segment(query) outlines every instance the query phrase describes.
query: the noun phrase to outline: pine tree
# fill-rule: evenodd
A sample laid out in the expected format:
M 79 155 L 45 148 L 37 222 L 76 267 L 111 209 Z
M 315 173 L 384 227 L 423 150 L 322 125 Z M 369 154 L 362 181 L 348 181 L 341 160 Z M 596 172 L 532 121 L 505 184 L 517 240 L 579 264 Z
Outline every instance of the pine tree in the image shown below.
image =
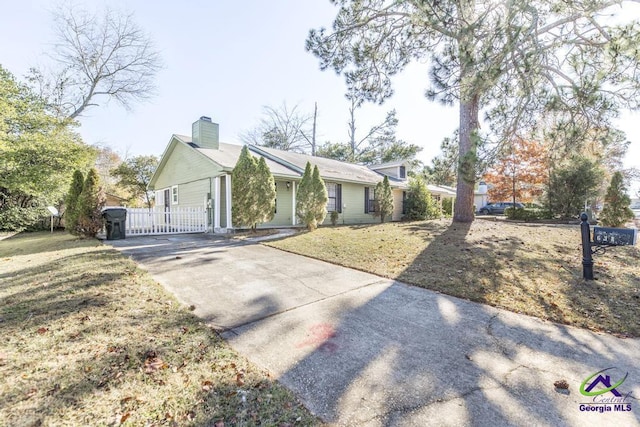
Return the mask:
M 259 218 L 257 206 L 258 206 L 258 199 L 256 189 L 258 178 L 258 165 L 256 159 L 250 154 L 247 146 L 244 146 L 232 173 L 232 215 L 233 225 L 237 227 L 254 227 Z
M 313 210 L 313 192 L 312 171 L 311 164 L 307 162 L 304 173 L 298 187 L 296 198 L 296 213 L 300 221 L 307 226 L 310 231 L 316 228 L 317 224 Z
M 317 166 L 318 165 L 314 166 L 312 178 L 314 195 L 314 211 L 315 217 L 317 224 L 322 224 L 327 214 L 327 210 L 326 208 L 328 200 L 328 193 L 324 181 L 321 177 Z
M 573 218 L 580 214 L 585 202 L 596 198 L 601 181 L 602 171 L 596 161 L 580 156 L 575 156 L 566 160 L 560 165 L 555 167 L 550 174 L 546 197 L 550 212 L 554 215 L 564 218 Z
M 66 203 L 66 207 L 64 216 L 65 222 L 65 229 L 74 234 L 75 234 L 77 226 L 79 213 L 79 201 L 84 185 L 84 176 L 80 170 L 75 170 L 69 191 L 65 201 Z
M 381 219 L 381 223 L 384 222 L 385 218 L 392 214 L 394 209 L 392 189 L 391 189 L 388 178 L 386 175 L 383 180 L 376 185 L 375 192 L 375 198 L 376 208 L 375 215 L 379 215 Z
M 618 227 L 622 226 L 628 221 L 634 218 L 634 213 L 630 208 L 631 198 L 626 194 L 627 189 L 624 183 L 624 178 L 622 172 L 615 172 L 611 179 L 610 186 L 608 187 L 604 202 L 604 208 L 600 217 L 603 225 L 611 227 Z
M 453 221 L 470 222 L 474 220 L 473 204 L 476 166 L 479 160 L 478 151 L 488 140 L 500 143 L 513 136 L 514 131 L 544 119 L 541 115 L 550 114 L 561 119 L 558 128 L 565 128 L 579 138 L 591 129 L 613 127 L 613 120 L 622 108 L 637 108 L 640 91 L 637 48 L 640 32 L 631 9 L 633 1 L 605 1 L 583 0 L 562 1 L 452 0 L 429 1 L 333 0 L 338 14 L 330 27 L 311 30 L 306 42 L 306 49 L 319 58 L 321 70 L 330 69 L 345 75 L 348 91 L 367 101 L 381 103 L 393 95 L 392 78 L 414 61 L 428 63 L 431 87 L 426 92 L 428 98 L 448 104 L 457 102 L 460 116 L 458 141 L 457 190 Z
M 296 213 L 301 222 L 311 231 L 324 221 L 327 214 L 326 206 L 328 199 L 328 195 L 325 184 L 320 175 L 318 167 L 311 168 L 311 164 L 307 162 L 303 176 L 298 188 L 296 199 Z
M 274 178 L 268 166 L 264 157 L 261 157 L 257 166 L 257 178 L 256 185 L 258 218 L 256 222 L 261 223 L 271 221 L 275 214 L 276 191 Z
M 105 196 L 99 185 L 99 179 L 96 169 L 92 168 L 87 175 L 83 187 L 82 192 L 78 200 L 78 219 L 76 227 L 77 232 L 88 237 L 94 237 L 102 228 L 103 224 L 101 211 L 105 204 Z

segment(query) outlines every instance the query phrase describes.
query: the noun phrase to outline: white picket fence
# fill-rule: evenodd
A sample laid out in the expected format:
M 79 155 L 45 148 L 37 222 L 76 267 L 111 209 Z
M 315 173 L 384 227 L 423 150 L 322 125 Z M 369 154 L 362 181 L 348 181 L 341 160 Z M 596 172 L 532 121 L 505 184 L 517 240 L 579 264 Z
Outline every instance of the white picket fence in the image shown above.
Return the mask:
M 207 211 L 205 207 L 188 207 L 170 208 L 165 211 L 165 207 L 156 207 L 151 210 L 144 208 L 127 208 L 126 227 L 126 236 L 190 233 L 207 232 Z

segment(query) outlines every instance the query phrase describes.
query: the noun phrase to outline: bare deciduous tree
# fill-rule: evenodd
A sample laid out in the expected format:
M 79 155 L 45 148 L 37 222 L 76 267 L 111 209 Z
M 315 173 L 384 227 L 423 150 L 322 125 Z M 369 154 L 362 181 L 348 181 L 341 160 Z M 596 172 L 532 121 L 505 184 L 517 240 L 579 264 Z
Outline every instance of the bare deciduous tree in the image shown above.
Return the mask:
M 38 69 L 32 69 L 30 79 L 40 90 L 60 116 L 75 118 L 79 116 L 89 107 L 99 105 L 100 100 L 115 100 L 126 108 L 130 108 L 132 103 L 149 98 L 155 91 L 155 76 L 162 66 L 159 52 L 155 49 L 149 36 L 135 23 L 132 15 L 108 9 L 101 13 L 91 14 L 84 10 L 78 10 L 69 5 L 54 13 L 57 40 L 51 55 L 58 67 L 53 72 L 45 72 Z
M 284 101 L 280 107 L 266 106 L 263 107 L 263 115 L 258 124 L 252 129 L 240 135 L 240 139 L 245 143 L 259 145 L 288 151 L 305 152 L 310 148 L 312 155 L 315 155 L 315 131 L 316 125 L 317 105 L 313 115 L 300 112 L 298 104 L 290 109 Z M 308 128 L 312 126 L 311 130 Z

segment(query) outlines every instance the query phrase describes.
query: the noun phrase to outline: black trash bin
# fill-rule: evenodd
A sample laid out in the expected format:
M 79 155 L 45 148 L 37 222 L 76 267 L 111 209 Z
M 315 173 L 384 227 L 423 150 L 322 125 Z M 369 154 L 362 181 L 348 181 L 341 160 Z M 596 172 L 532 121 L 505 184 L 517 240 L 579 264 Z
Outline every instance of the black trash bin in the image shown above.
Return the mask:
M 125 230 L 126 224 L 126 214 L 127 212 L 125 208 L 108 208 L 103 210 L 102 214 L 106 224 L 106 236 L 107 240 L 111 240 L 126 239 L 126 234 Z

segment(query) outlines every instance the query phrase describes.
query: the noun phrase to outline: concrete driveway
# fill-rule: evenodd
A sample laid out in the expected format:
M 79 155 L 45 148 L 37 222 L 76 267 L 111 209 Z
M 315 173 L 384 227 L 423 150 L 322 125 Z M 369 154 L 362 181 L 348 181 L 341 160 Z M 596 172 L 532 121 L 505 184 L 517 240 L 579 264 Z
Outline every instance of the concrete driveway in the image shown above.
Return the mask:
M 195 313 L 220 330 L 231 345 L 255 363 L 271 371 L 280 382 L 294 391 L 311 411 L 330 424 L 378 426 L 395 425 L 549 425 L 640 425 L 640 339 L 623 339 L 551 323 L 459 299 L 256 244 L 226 240 L 205 235 L 133 238 L 106 243 L 131 256 L 186 305 L 195 305 Z M 591 397 L 580 393 L 581 384 L 596 372 L 609 368 L 586 383 L 582 388 L 597 393 L 627 377 L 617 388 Z M 554 387 L 555 381 L 565 380 L 569 389 Z

